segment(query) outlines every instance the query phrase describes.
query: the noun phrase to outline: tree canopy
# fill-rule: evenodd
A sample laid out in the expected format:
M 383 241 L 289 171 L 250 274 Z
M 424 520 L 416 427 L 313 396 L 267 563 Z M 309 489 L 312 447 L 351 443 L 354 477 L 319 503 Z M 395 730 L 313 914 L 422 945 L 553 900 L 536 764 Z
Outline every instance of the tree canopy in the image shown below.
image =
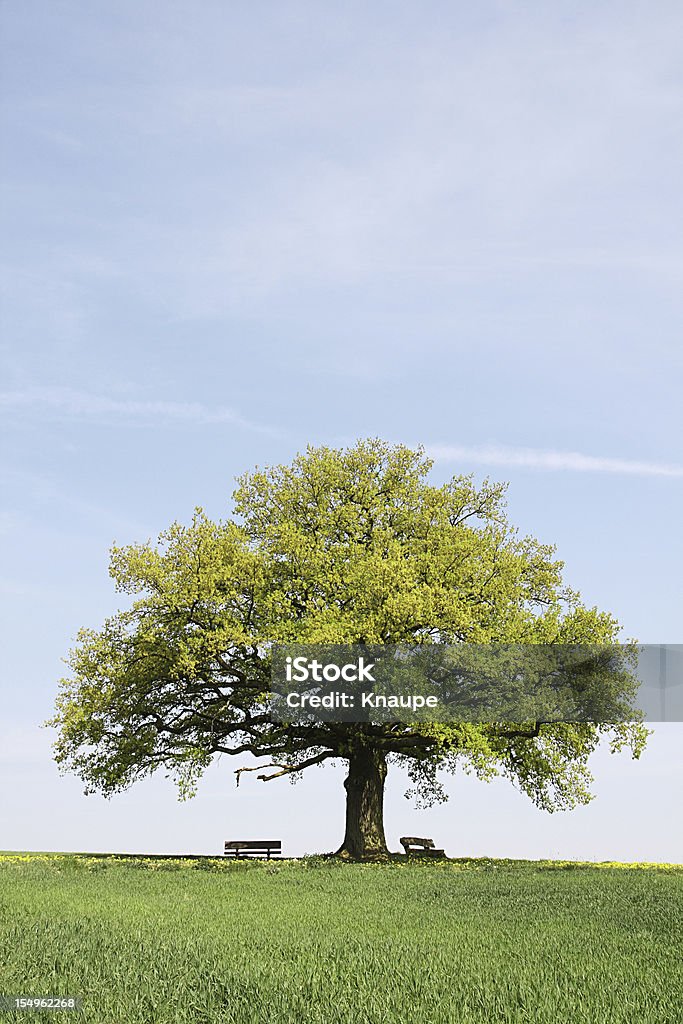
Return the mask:
M 613 750 L 627 745 L 637 757 L 647 734 L 639 723 L 456 723 L 442 726 L 365 723 L 287 723 L 276 720 L 268 707 L 271 647 L 274 643 L 349 644 L 574 644 L 615 642 L 620 628 L 612 614 L 587 607 L 565 581 L 553 547 L 516 532 L 506 515 L 505 485 L 458 475 L 439 487 L 428 482 L 431 463 L 423 451 L 368 439 L 343 450 L 310 447 L 290 464 L 255 471 L 238 479 L 232 516 L 214 523 L 198 508 L 190 525 L 173 524 L 157 542 L 112 549 L 110 571 L 119 592 L 130 596 L 129 606 L 107 620 L 99 630 L 82 629 L 69 659 L 71 675 L 62 682 L 53 723 L 59 730 L 54 753 L 59 764 L 83 777 L 87 790 L 112 794 L 160 768 L 176 777 L 182 793 L 190 793 L 214 755 L 224 753 L 268 759 L 258 768 L 260 780 L 296 773 L 338 757 L 348 762 L 346 834 L 340 851 L 356 858 L 386 851 L 381 800 L 388 761 L 406 765 L 419 803 L 443 799 L 438 773 L 462 767 L 484 779 L 504 773 L 541 808 L 568 808 L 590 799 L 588 759 L 603 733 L 609 732 Z

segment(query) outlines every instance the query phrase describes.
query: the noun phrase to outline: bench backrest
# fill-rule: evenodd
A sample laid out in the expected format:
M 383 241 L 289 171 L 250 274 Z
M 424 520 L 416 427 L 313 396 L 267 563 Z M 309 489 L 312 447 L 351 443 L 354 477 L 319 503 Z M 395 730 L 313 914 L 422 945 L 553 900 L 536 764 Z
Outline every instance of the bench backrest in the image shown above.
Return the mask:
M 261 850 L 281 851 L 281 841 L 273 840 L 259 840 L 255 841 L 225 841 L 224 848 L 225 851 L 234 850 L 240 851 Z
M 432 839 L 416 837 L 402 837 L 400 840 L 401 845 L 405 847 L 412 846 L 418 846 L 424 848 L 434 848 L 435 845 Z

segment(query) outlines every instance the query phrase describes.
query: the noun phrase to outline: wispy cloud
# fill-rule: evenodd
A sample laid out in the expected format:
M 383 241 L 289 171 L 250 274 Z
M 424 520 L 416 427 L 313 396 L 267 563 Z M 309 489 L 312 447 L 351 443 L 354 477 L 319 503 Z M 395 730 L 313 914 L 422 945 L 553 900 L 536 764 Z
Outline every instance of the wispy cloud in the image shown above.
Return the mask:
M 473 446 L 449 445 L 432 445 L 427 448 L 429 455 L 436 461 L 443 462 L 464 461 L 487 465 L 526 468 L 554 471 L 567 471 L 683 478 L 683 466 L 656 462 L 606 457 L 580 453 L 497 445 Z
M 57 531 L 64 537 L 64 527 L 55 520 L 57 511 L 63 515 L 68 533 L 77 532 L 83 544 L 85 535 L 84 528 L 86 524 L 99 530 L 115 531 L 118 536 L 150 536 L 154 531 L 149 524 L 127 516 L 126 509 L 118 509 L 110 502 L 98 502 L 79 496 L 75 487 L 60 483 L 52 476 L 15 468 L 0 467 L 0 489 L 13 499 L 20 503 L 15 510 L 8 510 L 4 516 L 0 516 L 0 536 L 5 535 L 14 539 L 15 543 L 29 545 L 36 534 L 36 520 L 40 520 L 42 530 L 46 536 L 52 531 Z M 50 509 L 49 521 L 45 519 L 45 510 Z M 0 577 L 0 594 L 4 592 L 3 582 Z M 58 585 L 65 586 L 62 579 Z
M 179 402 L 160 400 L 142 400 L 120 399 L 62 387 L 34 387 L 26 389 L 0 393 L 0 408 L 11 410 L 30 410 L 61 415 L 69 418 L 95 420 L 125 419 L 140 424 L 149 423 L 153 424 L 179 422 L 198 425 L 211 424 L 230 424 L 246 430 L 275 437 L 282 437 L 281 430 L 246 418 L 228 407 L 210 407 L 197 402 Z

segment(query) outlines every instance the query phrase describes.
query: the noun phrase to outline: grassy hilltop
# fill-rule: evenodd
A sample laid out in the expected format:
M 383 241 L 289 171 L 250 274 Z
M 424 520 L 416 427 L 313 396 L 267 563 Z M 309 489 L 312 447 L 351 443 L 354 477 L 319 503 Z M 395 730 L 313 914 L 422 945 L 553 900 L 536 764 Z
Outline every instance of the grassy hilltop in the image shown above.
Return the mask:
M 256 863 L 3 854 L 0 865 L 0 993 L 81 996 L 82 1011 L 65 1017 L 86 1024 L 333 1024 L 519 1024 L 678 1024 L 683 1003 L 683 975 L 680 944 L 683 931 L 683 868 L 492 861 L 348 865 L 322 860 Z M 5 1013 L 6 1020 L 54 1020 L 54 1013 Z

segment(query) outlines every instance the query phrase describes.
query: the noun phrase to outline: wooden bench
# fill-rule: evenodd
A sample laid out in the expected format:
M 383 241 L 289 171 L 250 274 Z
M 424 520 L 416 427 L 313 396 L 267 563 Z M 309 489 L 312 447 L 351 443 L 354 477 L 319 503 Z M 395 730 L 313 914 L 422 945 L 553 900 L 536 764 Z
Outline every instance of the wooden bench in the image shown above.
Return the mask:
M 435 849 L 434 841 L 428 838 L 412 837 L 401 837 L 400 842 L 404 849 L 406 856 L 412 853 L 418 853 L 423 856 L 439 858 L 445 856 L 445 851 L 442 849 Z
M 281 856 L 281 841 L 269 840 L 260 840 L 258 841 L 225 841 L 224 848 L 224 856 L 237 859 L 255 857 L 269 859 Z

